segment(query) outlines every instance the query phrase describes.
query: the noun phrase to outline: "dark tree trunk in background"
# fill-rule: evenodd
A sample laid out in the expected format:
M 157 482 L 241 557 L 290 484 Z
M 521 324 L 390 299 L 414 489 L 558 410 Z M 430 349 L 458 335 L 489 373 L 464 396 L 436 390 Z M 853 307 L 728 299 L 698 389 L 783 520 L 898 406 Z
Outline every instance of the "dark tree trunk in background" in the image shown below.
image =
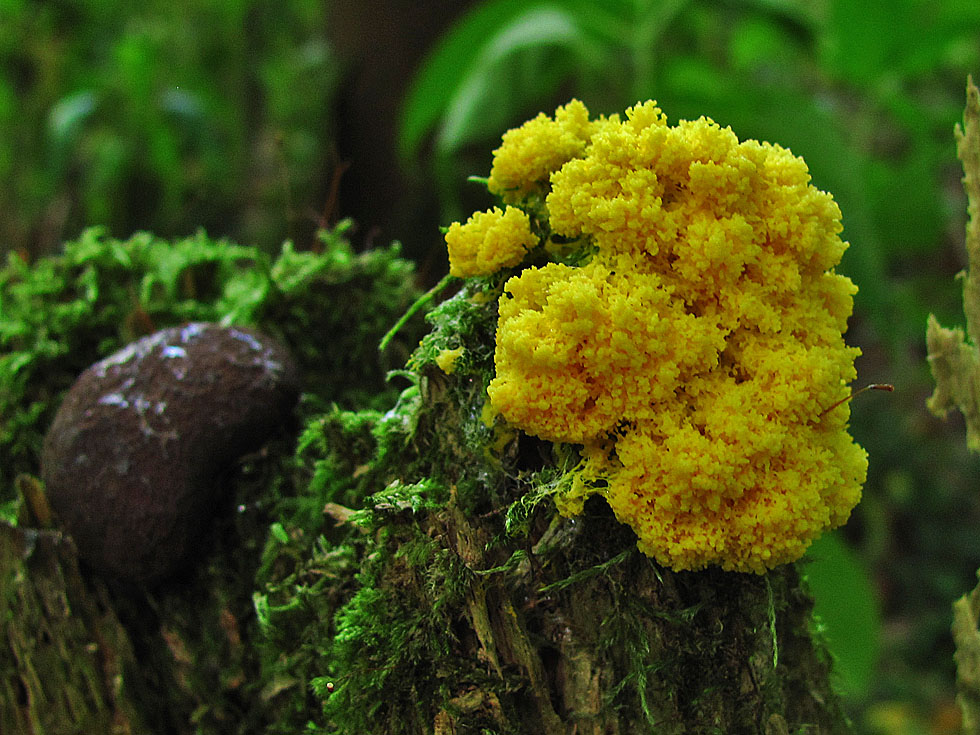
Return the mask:
M 344 66 L 343 80 L 337 94 L 335 111 L 337 151 L 340 163 L 350 164 L 342 173 L 338 211 L 332 214 L 353 217 L 368 238 L 382 242 L 398 239 L 405 243 L 407 254 L 420 261 L 430 250 L 438 213 L 434 192 L 424 190 L 423 183 L 401 168 L 396 152 L 397 121 L 403 97 L 419 63 L 438 37 L 473 4 L 473 0 L 437 0 L 422 3 L 403 0 L 344 0 L 332 3 L 329 19 L 330 39 Z

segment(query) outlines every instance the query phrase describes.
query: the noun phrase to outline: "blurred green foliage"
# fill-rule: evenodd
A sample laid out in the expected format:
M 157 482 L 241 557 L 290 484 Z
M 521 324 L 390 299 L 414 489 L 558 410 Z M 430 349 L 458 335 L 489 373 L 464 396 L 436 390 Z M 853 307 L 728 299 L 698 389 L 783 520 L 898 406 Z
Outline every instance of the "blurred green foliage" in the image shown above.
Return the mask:
M 858 363 L 859 382 L 892 382 L 895 394 L 859 397 L 853 409 L 852 432 L 870 454 L 871 468 L 864 499 L 843 535 L 853 552 L 832 542 L 812 553 L 808 564 L 818 599 L 859 723 L 869 732 L 884 732 L 861 713 L 872 703 L 903 702 L 918 720 L 901 726 L 927 731 L 930 716 L 949 707 L 953 668 L 949 626 L 951 601 L 973 586 L 980 555 L 980 494 L 976 490 L 980 462 L 967 454 L 960 424 L 937 422 L 923 406 L 933 387 L 923 351 L 926 315 L 933 311 L 943 323 L 963 323 L 959 287 L 952 278 L 965 262 L 962 243 L 965 206 L 952 132 L 962 113 L 966 75 L 980 76 L 980 4 L 972 0 L 700 0 L 488 0 L 475 7 L 447 32 L 422 65 L 403 103 L 398 152 L 407 165 L 428 170 L 439 193 L 444 224 L 490 204 L 479 186 L 462 186 L 467 176 L 488 174 L 491 153 L 505 130 L 577 96 L 594 115 L 620 112 L 638 100 L 656 99 L 671 121 L 708 116 L 746 137 L 782 144 L 807 161 L 816 186 L 832 193 L 843 211 L 844 236 L 852 243 L 840 268 L 859 285 L 848 341 L 865 351 Z M 855 601 L 871 589 L 879 596 L 881 623 L 871 608 L 855 609 Z
M 838 533 L 829 533 L 816 540 L 808 551 L 803 567 L 804 577 L 815 600 L 814 613 L 820 622 L 819 630 L 834 656 L 834 674 L 840 688 L 851 696 L 867 696 L 872 687 L 877 659 L 880 654 L 880 636 L 881 622 L 877 596 L 867 570 L 851 549 L 842 541 Z
M 101 225 L 120 238 L 144 228 L 164 237 L 189 235 L 199 227 L 252 244 L 274 246 L 301 227 L 311 240 L 315 225 L 304 209 L 319 207 L 329 139 L 329 104 L 336 82 L 336 66 L 325 38 L 326 5 L 318 0 L 233 0 L 216 4 L 201 0 L 151 1 L 134 6 L 112 0 L 53 3 L 1 0 L 0 15 L 0 249 L 47 253 L 88 225 Z

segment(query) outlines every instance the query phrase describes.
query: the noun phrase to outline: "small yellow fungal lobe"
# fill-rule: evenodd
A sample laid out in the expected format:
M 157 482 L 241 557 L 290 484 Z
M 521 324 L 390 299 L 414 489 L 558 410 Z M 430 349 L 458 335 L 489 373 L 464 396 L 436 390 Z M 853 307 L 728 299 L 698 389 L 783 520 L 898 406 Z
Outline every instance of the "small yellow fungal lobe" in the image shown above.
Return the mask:
M 501 146 L 494 151 L 494 159 L 488 183 L 489 190 L 509 203 L 515 203 L 547 183 L 549 175 L 569 160 L 583 154 L 594 124 L 589 121 L 587 108 L 579 100 L 573 100 L 566 105 L 557 109 L 554 118 L 541 114 L 521 126 L 504 134 Z
M 435 358 L 435 362 L 440 369 L 448 375 L 453 373 L 457 361 L 464 351 L 464 347 L 459 347 L 452 349 L 443 349 Z
M 848 403 L 823 411 L 847 394 L 858 352 L 842 339 L 856 287 L 833 270 L 847 246 L 840 238 L 840 213 L 831 196 L 811 186 L 806 163 L 781 147 L 754 141 L 739 142 L 732 131 L 704 118 L 671 127 L 653 101 L 635 106 L 625 116 L 588 121 L 584 106 L 574 101 L 549 118 L 542 115 L 507 135 L 495 158 L 490 187 L 518 206 L 525 195 L 546 196 L 547 210 L 540 230 L 565 238 L 583 238 L 597 253 L 580 267 L 556 263 L 526 269 L 507 282 L 499 306 L 494 378 L 487 389 L 493 407 L 513 426 L 550 441 L 582 444 L 583 462 L 559 507 L 565 514 L 579 512 L 588 494 L 603 494 L 619 519 L 636 530 L 640 550 L 675 569 L 697 569 L 713 563 L 729 570 L 758 572 L 798 559 L 816 536 L 843 523 L 859 499 L 867 468 L 866 453 L 847 435 Z
M 522 210 L 508 206 L 502 211 L 496 207 L 486 212 L 475 212 L 464 225 L 457 222 L 451 224 L 445 237 L 449 254 L 451 275 L 461 277 L 489 275 L 503 268 L 517 265 L 538 241 L 537 237 L 531 232 L 529 218 Z

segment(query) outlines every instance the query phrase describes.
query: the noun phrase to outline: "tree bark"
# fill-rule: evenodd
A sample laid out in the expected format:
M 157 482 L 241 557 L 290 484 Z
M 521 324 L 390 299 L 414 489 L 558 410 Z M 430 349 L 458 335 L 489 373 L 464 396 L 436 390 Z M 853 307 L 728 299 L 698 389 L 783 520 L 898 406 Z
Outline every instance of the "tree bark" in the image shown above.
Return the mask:
M 460 692 L 456 699 L 487 704 L 510 698 L 509 718 L 498 704 L 496 716 L 505 731 L 557 733 L 782 733 L 808 726 L 811 732 L 837 733 L 848 729 L 829 683 L 827 661 L 813 645 L 810 630 L 811 602 L 802 590 L 796 567 L 787 566 L 761 577 L 712 570 L 699 573 L 675 573 L 659 567 L 635 550 L 635 540 L 599 507 L 572 530 L 562 520 L 544 530 L 514 574 L 523 584 L 477 577 L 469 596 L 466 615 L 473 632 L 467 655 L 487 661 L 494 672 L 518 671 L 526 683 L 514 694 Z M 484 554 L 485 534 L 468 523 L 456 509 L 446 527 L 451 545 L 475 569 L 491 567 L 497 554 Z M 583 559 L 582 543 L 593 545 L 597 538 L 604 539 Z M 447 708 L 437 721 L 454 722 Z
M 267 500 L 271 469 L 260 460 L 255 465 L 270 472 L 234 472 L 225 510 L 214 522 L 195 565 L 149 588 L 100 577 L 80 562 L 73 540 L 59 531 L 26 527 L 29 517 L 19 528 L 0 521 L 0 674 L 0 732 L 30 735 L 141 735 L 145 734 L 176 735 L 264 732 L 276 720 L 274 697 L 263 695 L 252 592 L 270 517 L 254 503 Z M 288 458 L 288 444 L 280 442 L 270 454 Z
M 133 648 L 125 628 L 120 624 L 104 585 L 91 586 L 81 575 L 73 542 L 58 532 L 16 528 L 0 521 L 0 593 L 4 602 L 0 663 L 3 673 L 3 687 L 0 696 L 0 731 L 7 733 L 121 733 L 146 732 L 146 724 L 139 712 L 138 695 L 129 684 L 129 674 L 136 666 Z
M 3 733 L 270 733 L 575 735 L 847 733 L 850 727 L 830 681 L 829 659 L 813 633 L 810 599 L 794 564 L 759 575 L 720 571 L 672 572 L 638 552 L 632 530 L 617 521 L 601 497 L 591 499 L 577 518 L 560 517 L 551 496 L 575 456 L 574 447 L 546 442 L 486 421 L 481 413 L 492 363 L 495 304 L 465 289 L 431 315 L 434 328 L 402 373 L 411 383 L 388 413 L 330 411 L 306 425 L 295 463 L 289 440 L 281 440 L 251 472 L 239 476 L 197 565 L 182 576 L 154 589 L 129 588 L 97 579 L 78 564 L 72 543 L 56 532 L 0 526 L 0 591 L 3 595 L 0 720 Z M 450 375 L 438 367 L 434 357 L 459 344 L 464 356 Z
M 526 476 L 528 457 L 547 454 L 546 443 L 521 435 L 501 467 L 485 456 L 475 459 L 463 438 L 474 434 L 468 401 L 459 399 L 459 382 L 435 369 L 423 371 L 419 383 L 421 415 L 410 443 L 422 448 L 450 489 L 446 497 L 418 478 L 408 457 L 391 458 L 401 470 L 366 504 L 369 520 L 359 523 L 365 546 L 359 578 L 363 585 L 339 615 L 335 635 L 353 643 L 347 656 L 335 653 L 331 662 L 337 689 L 326 709 L 340 732 L 427 733 L 439 735 L 485 732 L 557 735 L 659 733 L 847 733 L 851 729 L 830 681 L 829 657 L 813 636 L 812 603 L 795 565 L 782 566 L 764 575 L 730 573 L 714 568 L 699 572 L 672 572 L 637 551 L 633 532 L 616 520 L 602 499 L 590 500 L 582 517 L 561 518 L 550 500 L 528 506 L 526 517 L 516 517 L 529 488 L 516 477 Z M 406 661 L 405 648 L 428 650 L 425 660 Z M 347 719 L 350 711 L 373 711 L 372 716 Z M 412 722 L 403 714 L 412 706 L 416 713 Z

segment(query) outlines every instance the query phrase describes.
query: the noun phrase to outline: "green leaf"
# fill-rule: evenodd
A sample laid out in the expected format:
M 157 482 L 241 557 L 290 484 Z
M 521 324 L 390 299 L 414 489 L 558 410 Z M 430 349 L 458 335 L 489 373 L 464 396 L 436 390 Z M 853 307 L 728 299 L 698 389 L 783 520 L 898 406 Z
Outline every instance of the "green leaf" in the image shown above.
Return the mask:
M 572 50 L 585 41 L 571 16 L 556 8 L 541 7 L 530 9 L 499 30 L 482 49 L 447 105 L 439 130 L 437 148 L 442 152 L 454 151 L 467 141 L 504 126 L 506 120 L 518 105 L 521 89 L 506 84 L 505 64 L 522 52 L 528 52 L 550 46 Z M 533 67 L 524 77 L 529 78 L 538 77 L 539 84 L 543 75 Z M 537 63 L 548 63 L 540 55 Z
M 592 46 L 582 26 L 582 14 L 575 3 L 531 2 L 524 0 L 499 0 L 478 7 L 447 33 L 427 58 L 407 95 L 401 114 L 398 147 L 402 157 L 408 159 L 418 150 L 424 138 L 442 118 L 440 144 L 442 149 L 451 149 L 470 136 L 471 128 L 488 112 L 496 120 L 503 119 L 510 110 L 500 110 L 496 103 L 500 97 L 512 97 L 519 88 L 500 73 L 502 65 L 522 52 L 558 47 L 580 54 Z M 542 92 L 542 85 L 534 84 L 535 91 Z M 527 76 L 534 79 L 536 73 L 532 69 Z
M 59 163 L 63 165 L 63 160 L 80 133 L 83 127 L 97 108 L 99 99 L 95 92 L 87 90 L 73 93 L 62 98 L 53 106 L 48 115 L 47 128 L 51 145 L 59 159 Z
M 253 594 L 253 606 L 255 610 L 258 624 L 264 635 L 270 635 L 272 628 L 271 616 L 268 596 L 255 591 Z
M 804 575 L 815 601 L 814 614 L 823 631 L 834 660 L 834 673 L 839 679 L 845 695 L 851 698 L 863 698 L 869 693 L 880 648 L 881 616 L 875 591 L 868 573 L 857 556 L 841 539 L 838 533 L 826 534 L 814 542 L 807 553 Z
M 960 39 L 975 39 L 976 29 L 969 14 L 958 10 L 958 6 L 967 7 L 976 3 L 936 2 L 924 0 L 834 0 L 830 5 L 829 18 L 823 51 L 823 60 L 827 69 L 841 78 L 878 94 L 885 93 L 911 78 L 922 76 L 929 78 L 944 64 Z
M 281 544 L 288 544 L 290 540 L 287 532 L 281 523 L 275 521 L 270 528 L 271 535 Z
M 469 67 L 486 38 L 488 29 L 498 27 L 520 12 L 527 4 L 521 0 L 503 0 L 482 4 L 465 16 L 446 33 L 425 59 L 408 92 L 401 111 L 398 146 L 401 156 L 407 159 L 417 150 L 423 138 L 432 128 L 444 109 L 447 91 L 456 87 L 462 70 Z

